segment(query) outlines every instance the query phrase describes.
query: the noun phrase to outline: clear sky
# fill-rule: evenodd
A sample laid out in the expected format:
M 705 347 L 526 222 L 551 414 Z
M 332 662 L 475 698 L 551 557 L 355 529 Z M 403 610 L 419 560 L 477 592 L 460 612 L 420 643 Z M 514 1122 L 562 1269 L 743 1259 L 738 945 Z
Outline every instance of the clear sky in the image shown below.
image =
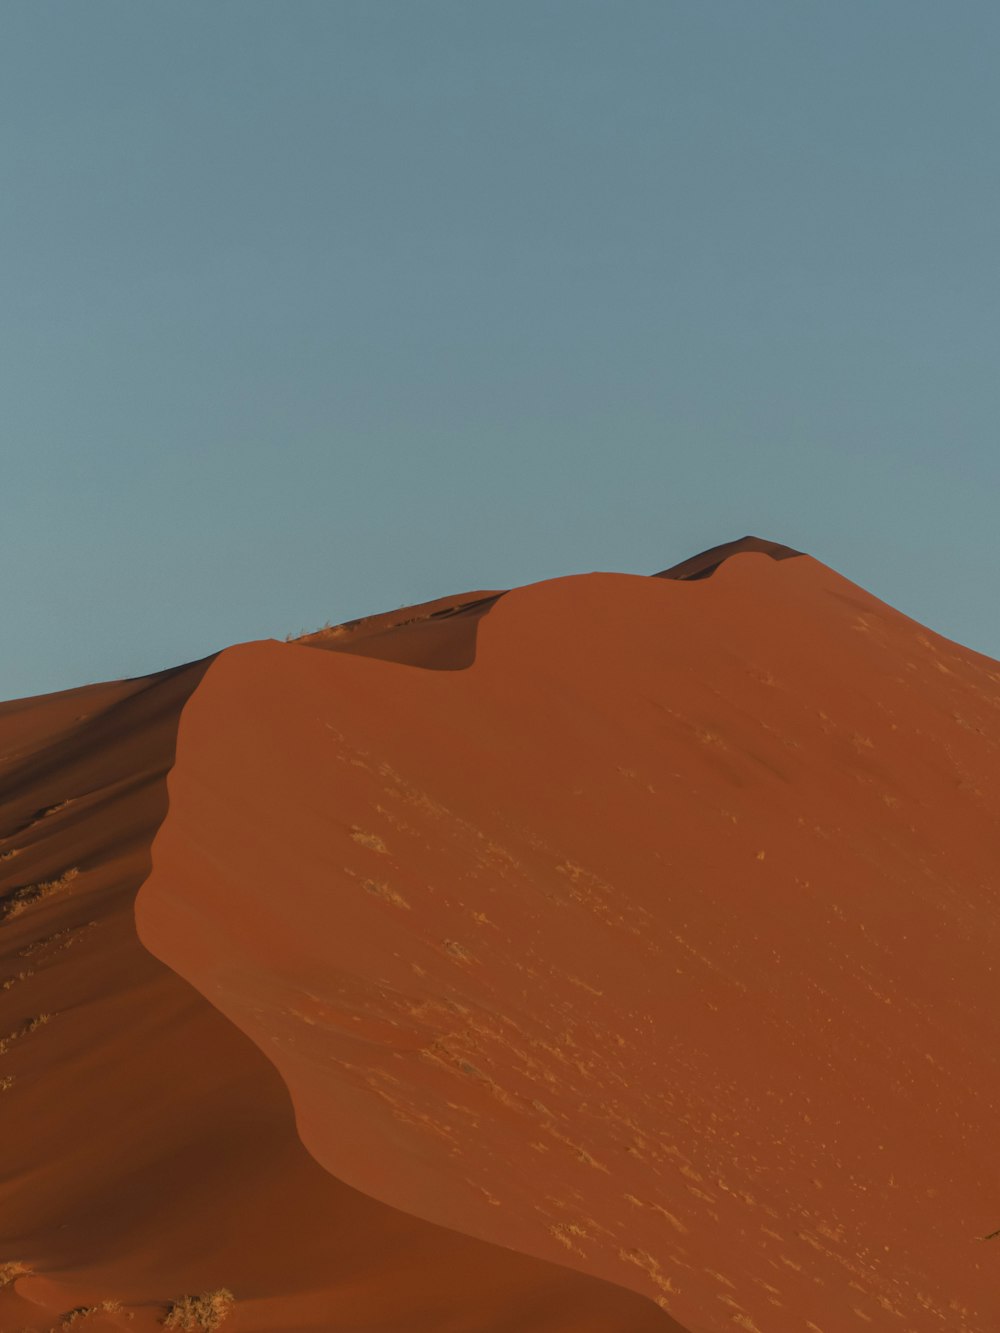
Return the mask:
M 0 11 L 0 697 L 12 697 L 161 668 L 243 639 L 273 636 L 453 592 L 597 569 L 649 572 L 747 531 L 803 548 L 941 632 L 1000 657 L 1000 250 L 1000 6 L 989 0 L 490 0 L 6 0 Z

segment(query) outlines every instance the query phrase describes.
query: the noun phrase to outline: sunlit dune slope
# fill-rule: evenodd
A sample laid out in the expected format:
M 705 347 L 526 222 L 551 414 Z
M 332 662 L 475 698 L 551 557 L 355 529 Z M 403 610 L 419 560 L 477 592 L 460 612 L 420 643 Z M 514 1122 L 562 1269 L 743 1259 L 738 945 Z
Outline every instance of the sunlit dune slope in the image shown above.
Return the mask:
M 1000 1079 L 997 1005 L 999 665 L 935 636 L 806 556 L 741 551 L 694 578 L 587 575 L 513 590 L 480 615 L 460 669 L 436 670 L 392 659 L 390 626 L 376 657 L 265 642 L 220 654 L 184 709 L 165 819 L 136 909 L 141 940 L 258 1045 L 289 1086 L 303 1143 L 333 1177 L 419 1218 L 634 1288 L 695 1333 L 855 1333 L 863 1328 L 994 1333 L 1000 1321 L 1000 1257 L 983 1237 L 1000 1227 L 996 1134 Z
M 236 1026 L 138 943 L 133 912 L 136 891 L 149 869 L 149 844 L 167 806 L 165 775 L 173 759 L 178 716 L 208 663 L 156 676 L 0 706 L 0 1331 L 64 1328 L 159 1330 L 173 1300 L 226 1286 L 236 1297 L 225 1333 L 584 1333 L 668 1333 L 676 1327 L 653 1303 L 590 1277 L 437 1227 L 365 1197 L 328 1174 L 303 1148 L 280 1074 Z

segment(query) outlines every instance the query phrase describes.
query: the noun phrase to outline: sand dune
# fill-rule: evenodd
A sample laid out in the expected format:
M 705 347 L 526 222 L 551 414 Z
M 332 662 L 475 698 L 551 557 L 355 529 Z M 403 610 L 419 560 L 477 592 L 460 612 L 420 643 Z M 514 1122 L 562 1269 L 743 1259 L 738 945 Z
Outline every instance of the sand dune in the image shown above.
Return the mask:
M 172 762 L 179 711 L 209 664 L 203 663 L 155 677 L 0 706 L 0 1124 L 0 1330 L 61 1328 L 74 1311 L 89 1308 L 85 1329 L 159 1329 L 173 1299 L 226 1286 L 239 1298 L 224 1328 L 251 1333 L 334 1330 L 356 1333 L 440 1332 L 501 1333 L 662 1329 L 664 1317 L 649 1303 L 591 1278 L 432 1226 L 363 1196 L 329 1175 L 301 1146 L 289 1098 L 278 1074 L 246 1037 L 184 981 L 141 947 L 132 911 L 137 890 L 149 869 L 149 843 L 166 810 L 165 773 Z M 61 887 L 34 895 L 23 890 L 55 883 Z M 123 1303 L 120 1312 L 99 1310 L 108 1301 Z
M 88 1315 L 87 1327 L 156 1328 L 174 1297 L 225 1285 L 237 1299 L 225 1329 L 638 1333 L 856 1333 L 860 1328 L 995 1333 L 1000 1310 L 996 1254 L 1000 1193 L 993 1130 L 1000 1101 L 1000 1025 L 992 1001 L 1000 920 L 996 882 L 1000 666 L 926 630 L 805 555 L 750 537 L 703 553 L 656 578 L 598 574 L 446 599 L 281 643 L 246 644 L 172 674 L 6 706 L 0 713 L 3 811 L 0 893 L 5 1076 L 0 1261 L 31 1267 L 0 1290 L 0 1328 L 46 1329 L 73 1308 L 119 1299 L 125 1312 Z

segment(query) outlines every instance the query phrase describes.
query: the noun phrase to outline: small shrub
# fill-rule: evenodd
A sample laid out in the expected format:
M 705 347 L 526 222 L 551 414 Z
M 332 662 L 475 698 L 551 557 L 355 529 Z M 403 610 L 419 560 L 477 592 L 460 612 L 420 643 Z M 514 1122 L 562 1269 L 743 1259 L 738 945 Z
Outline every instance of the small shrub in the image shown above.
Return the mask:
M 196 1296 L 186 1296 L 174 1303 L 163 1322 L 165 1327 L 191 1333 L 198 1333 L 199 1329 L 211 1333 L 220 1327 L 232 1309 L 235 1298 L 231 1292 L 223 1288 Z
M 17 1261 L 0 1264 L 0 1289 L 10 1284 L 17 1278 L 32 1273 L 30 1266 Z

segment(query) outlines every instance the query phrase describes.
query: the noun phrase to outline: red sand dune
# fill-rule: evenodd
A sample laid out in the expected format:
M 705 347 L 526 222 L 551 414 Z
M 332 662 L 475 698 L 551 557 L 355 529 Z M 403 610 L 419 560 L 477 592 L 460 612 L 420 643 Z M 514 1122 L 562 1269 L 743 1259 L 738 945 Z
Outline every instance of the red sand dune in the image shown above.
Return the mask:
M 806 556 L 746 538 L 651 578 L 598 574 L 433 603 L 284 644 L 246 644 L 176 673 L 6 706 L 0 713 L 0 857 L 1 956 L 3 1052 L 0 1260 L 33 1268 L 0 1290 L 0 1329 L 47 1329 L 72 1308 L 118 1298 L 135 1317 L 89 1315 L 87 1327 L 157 1328 L 171 1298 L 224 1284 L 238 1299 L 225 1329 L 662 1333 L 855 1333 L 863 1328 L 994 1333 L 1000 1322 L 1000 1216 L 995 1126 L 1000 1095 L 994 977 L 998 930 L 997 754 L 1000 665 L 937 637 Z
M 172 1299 L 227 1285 L 240 1299 L 225 1329 L 257 1333 L 312 1330 L 506 1333 L 661 1329 L 661 1312 L 627 1291 L 411 1218 L 362 1195 L 330 1176 L 302 1147 L 281 1077 L 252 1044 L 193 989 L 142 947 L 135 932 L 135 893 L 149 870 L 149 843 L 166 810 L 165 773 L 172 762 L 179 711 L 209 665 L 202 663 L 154 677 L 0 706 L 0 1121 L 0 1331 L 59 1328 L 74 1310 L 119 1300 L 122 1312 L 89 1314 L 86 1329 L 158 1329 Z

